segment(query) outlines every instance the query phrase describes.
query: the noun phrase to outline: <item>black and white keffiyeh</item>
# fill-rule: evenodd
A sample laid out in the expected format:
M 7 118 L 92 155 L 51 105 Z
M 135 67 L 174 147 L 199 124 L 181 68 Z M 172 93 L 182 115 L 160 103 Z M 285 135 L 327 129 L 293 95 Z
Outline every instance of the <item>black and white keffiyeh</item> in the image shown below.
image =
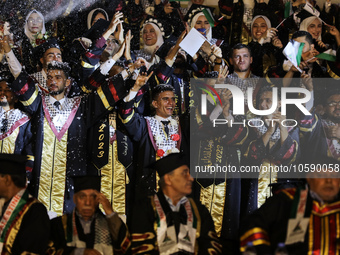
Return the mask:
M 48 109 L 50 116 L 51 120 L 58 132 L 60 132 L 60 131 L 66 122 L 71 113 L 74 106 L 76 102 L 77 98 L 72 98 L 64 97 L 64 99 L 65 99 L 61 105 L 61 109 L 58 110 L 51 102 L 50 100 L 50 96 L 45 96 L 47 97 L 44 97 L 46 105 Z
M 179 142 L 172 139 L 173 135 L 178 134 L 179 130 L 179 124 L 178 126 L 179 121 L 178 117 L 173 118 L 172 116 L 169 120 L 170 121 L 168 125 L 169 131 L 169 135 L 167 135 L 165 131 L 164 126 L 161 122 L 154 117 L 145 117 L 145 118 L 148 122 L 150 126 L 151 131 L 157 147 L 157 149 L 161 149 L 165 152 L 164 156 L 165 156 L 171 153 L 178 152 L 179 152 L 177 148 L 177 142 Z
M 19 120 L 25 117 L 28 117 L 28 115 L 18 109 L 12 109 L 8 111 L 5 111 L 1 106 L 0 108 L 0 134 L 3 134 L 9 131 L 14 124 Z

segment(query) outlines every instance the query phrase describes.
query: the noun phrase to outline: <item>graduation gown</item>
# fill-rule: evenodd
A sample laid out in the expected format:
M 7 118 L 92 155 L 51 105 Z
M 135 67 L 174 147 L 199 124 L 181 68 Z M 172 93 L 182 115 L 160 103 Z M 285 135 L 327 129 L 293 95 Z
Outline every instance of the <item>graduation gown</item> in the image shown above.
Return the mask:
M 291 218 L 291 215 L 296 215 L 297 209 L 300 199 L 300 195 L 303 189 L 293 189 L 287 189 L 276 195 L 268 199 L 266 203 L 247 218 L 243 223 L 241 229 L 241 251 L 244 251 L 248 242 L 252 242 L 257 251 L 257 254 L 273 254 L 279 242 L 284 243 L 286 239 L 288 222 Z M 340 225 L 339 217 L 340 211 L 340 201 L 338 200 L 332 203 L 322 205 L 311 197 L 308 191 L 307 199 L 301 205 L 306 207 L 303 216 L 308 222 L 308 226 L 304 236 L 303 241 L 297 242 L 286 246 L 288 253 L 292 255 L 299 254 L 336 254 L 338 249 L 338 236 Z M 295 230 L 298 232 L 302 229 L 297 227 Z
M 185 203 L 180 206 L 179 212 L 173 212 L 161 190 L 157 194 L 139 201 L 134 208 L 134 213 L 128 224 L 131 235 L 131 254 L 161 254 L 160 249 L 161 246 L 166 249 L 168 243 L 174 244 L 174 236 L 182 230 L 186 229 L 183 239 L 187 246 L 194 243 L 194 252 L 184 251 L 180 249 L 177 254 L 222 254 L 222 249 L 215 231 L 213 221 L 206 207 L 190 198 Z M 177 233 L 166 231 L 178 228 Z M 159 238 L 163 240 L 163 243 L 159 242 Z M 161 234 L 164 239 L 157 236 Z M 193 241 L 191 233 L 195 236 Z M 162 224 L 162 227 L 158 228 L 159 224 Z M 177 238 L 180 238 L 180 233 Z M 170 233 L 174 233 L 172 236 Z
M 50 240 L 52 241 L 49 248 L 49 252 L 55 251 L 58 254 L 72 254 L 76 248 L 82 248 L 95 249 L 104 255 L 110 255 L 114 252 L 118 254 L 124 254 L 130 243 L 129 234 L 126 227 L 117 214 L 108 218 L 102 214 L 99 210 L 94 214 L 90 229 L 90 233 L 85 234 L 79 219 L 79 217 L 75 210 L 70 214 L 66 214 L 51 220 L 50 224 L 51 226 L 51 233 Z
M 140 101 L 139 102 L 132 100 L 128 102 L 122 102 L 122 106 L 120 110 L 120 118 L 134 144 L 134 169 L 136 169 L 135 178 L 140 183 L 137 183 L 137 191 L 136 195 L 146 196 L 146 191 L 148 195 L 152 195 L 156 188 L 156 174 L 148 166 L 165 155 L 171 153 L 170 151 L 162 151 L 162 148 L 158 148 L 156 138 L 158 134 L 152 132 L 153 127 L 158 126 L 158 121 L 153 117 L 144 117 L 137 112 Z M 181 118 L 173 118 L 171 119 L 177 123 L 175 127 L 170 122 L 169 126 L 170 134 L 171 135 L 171 130 L 177 130 L 178 140 L 174 140 L 170 137 L 166 136 L 167 140 L 165 142 L 168 149 L 170 144 L 175 145 L 169 150 L 178 151 L 183 151 L 187 152 L 187 136 L 182 131 L 182 126 L 187 127 L 188 120 L 184 114 Z M 143 93 L 143 90 L 139 90 L 137 96 L 140 100 Z M 160 128 L 160 131 L 165 133 L 164 128 Z
M 116 102 L 120 100 L 126 93 L 121 76 L 110 80 L 108 86 L 100 87 L 100 84 L 107 78 L 98 71 L 88 80 L 93 86 L 98 87 L 97 91 L 85 97 L 74 97 L 70 99 L 72 103 L 72 110 L 62 128 L 59 132 L 55 127 L 51 118 L 47 102 L 44 95 L 40 93 L 33 81 L 25 72 L 21 72 L 17 79 L 11 84 L 11 88 L 19 94 L 19 100 L 23 105 L 26 112 L 35 116 L 32 128 L 34 134 L 35 146 L 35 161 L 30 188 L 32 193 L 47 207 L 48 211 L 53 211 L 60 215 L 64 212 L 71 212 L 74 206 L 72 201 L 73 193 L 73 179 L 70 177 L 89 174 L 86 167 L 87 157 L 86 145 L 87 143 L 87 129 L 112 109 Z
M 21 199 L 16 206 L 17 212 L 14 211 L 12 215 L 16 215 L 11 223 L 8 220 L 9 225 L 1 235 L 1 242 L 3 242 L 3 249 L 1 254 L 22 254 L 26 252 L 34 254 L 45 254 L 48 245 L 50 229 L 49 226 L 49 220 L 45 206 L 36 199 L 32 197 L 30 197 L 27 190 L 21 190 L 8 204 L 7 209 L 9 209 L 11 204 L 17 197 L 20 194 Z M 6 215 L 6 208 L 2 207 L 1 206 L 2 215 Z M 4 216 L 0 219 L 3 220 Z
M 16 154 L 20 154 L 27 155 L 28 159 L 26 164 L 26 168 L 29 181 L 34 162 L 34 158 L 32 148 L 32 136 L 31 127 L 30 116 L 23 112 L 18 109 L 14 109 L 10 110 L 9 115 L 1 116 L 6 114 L 2 108 L 0 108 L 0 115 L 2 120 L 6 119 L 8 127 L 4 127 L 3 120 L 0 125 L 1 129 L 0 136 L 0 153 Z
M 274 172 L 270 173 L 263 170 L 262 166 L 269 167 L 284 165 L 285 166 L 296 163 L 294 162 L 299 159 L 300 152 L 299 129 L 298 127 L 288 128 L 288 136 L 281 146 L 281 135 L 278 127 L 271 137 L 270 141 L 268 142 L 267 146 L 264 146 L 262 137 L 267 130 L 267 127 L 256 128 L 254 126 L 258 125 L 260 118 L 254 118 L 251 122 L 250 132 L 246 144 L 243 149 L 243 156 L 242 164 L 246 166 L 259 166 L 260 172 L 258 173 L 254 173 L 254 179 L 244 178 L 242 180 L 242 207 L 245 207 L 241 210 L 244 214 L 248 214 L 254 211 L 264 203 L 268 197 L 272 196 L 272 183 L 281 183 L 281 185 L 289 185 L 289 180 L 281 179 L 280 173 Z M 247 173 L 248 177 L 251 174 Z
M 122 126 L 117 127 L 116 120 L 116 112 L 112 112 L 95 124 L 88 132 L 88 169 L 93 169 L 89 171 L 98 171 L 101 175 L 101 192 L 107 197 L 111 204 L 114 211 L 120 214 L 126 215 L 130 209 L 130 206 L 133 202 L 133 191 L 132 186 L 134 182 L 133 177 L 133 167 L 132 163 L 133 149 L 132 143 L 129 137 L 121 131 L 125 128 Z

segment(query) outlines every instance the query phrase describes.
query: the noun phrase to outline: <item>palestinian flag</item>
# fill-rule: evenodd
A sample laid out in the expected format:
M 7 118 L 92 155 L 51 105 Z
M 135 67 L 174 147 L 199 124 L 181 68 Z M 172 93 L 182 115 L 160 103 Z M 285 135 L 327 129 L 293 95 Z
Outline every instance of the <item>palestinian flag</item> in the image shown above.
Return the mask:
M 331 49 L 328 50 L 323 52 L 318 55 L 314 56 L 317 58 L 326 60 L 334 62 L 336 61 L 336 51 Z
M 202 11 L 207 19 L 211 27 L 214 27 L 215 26 L 215 22 L 213 16 L 211 12 L 211 11 L 207 8 L 203 9 Z
M 287 1 L 285 4 L 284 12 L 284 16 L 285 20 L 287 18 L 293 13 L 292 9 L 292 5 L 290 1 Z
M 283 54 L 287 57 L 289 61 L 291 61 L 294 66 L 301 72 L 303 71 L 299 68 L 299 67 L 301 60 L 302 52 L 304 45 L 304 43 L 300 43 L 294 40 L 290 40 L 290 41 L 284 49 L 283 52 Z

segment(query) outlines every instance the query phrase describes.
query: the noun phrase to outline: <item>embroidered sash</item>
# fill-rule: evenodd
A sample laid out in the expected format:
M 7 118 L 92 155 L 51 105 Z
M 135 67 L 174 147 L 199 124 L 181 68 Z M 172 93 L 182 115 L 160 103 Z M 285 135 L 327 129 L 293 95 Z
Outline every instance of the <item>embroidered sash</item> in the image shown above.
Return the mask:
M 113 253 L 113 249 L 111 237 L 107 222 L 105 218 L 103 217 L 95 217 L 95 237 L 94 248 L 102 254 L 105 255 L 112 255 Z M 76 226 L 75 215 L 75 209 L 72 214 L 72 221 L 68 221 L 67 224 L 68 224 L 67 229 L 72 231 L 72 235 L 66 235 L 71 237 L 71 240 L 67 240 L 67 246 L 72 247 L 82 248 L 86 248 L 86 243 L 80 240 L 79 239 L 77 230 Z
M 180 224 L 179 234 L 176 238 L 176 233 L 175 226 L 168 226 L 166 221 L 166 217 L 157 195 L 155 195 L 154 200 L 156 211 L 158 216 L 157 221 L 157 240 L 159 247 L 160 254 L 171 254 L 183 251 L 194 254 L 195 250 L 196 234 L 196 228 L 194 222 L 196 221 L 189 199 L 184 205 L 187 215 L 187 220 L 186 225 Z
M 4 242 L 6 234 L 13 221 L 26 203 L 28 198 L 28 192 L 24 189 L 20 191 L 11 199 L 11 200 L 0 222 L 0 254 L 2 251 Z

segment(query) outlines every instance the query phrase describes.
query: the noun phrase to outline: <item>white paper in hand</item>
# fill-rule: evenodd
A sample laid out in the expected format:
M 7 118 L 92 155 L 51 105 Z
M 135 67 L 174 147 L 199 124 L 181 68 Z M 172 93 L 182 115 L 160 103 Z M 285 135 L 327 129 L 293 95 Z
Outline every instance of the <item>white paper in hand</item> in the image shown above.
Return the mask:
M 187 52 L 190 56 L 194 57 L 194 56 L 200 48 L 205 41 L 207 41 L 205 37 L 194 28 L 192 28 L 185 38 L 184 38 L 180 44 L 180 47 Z

